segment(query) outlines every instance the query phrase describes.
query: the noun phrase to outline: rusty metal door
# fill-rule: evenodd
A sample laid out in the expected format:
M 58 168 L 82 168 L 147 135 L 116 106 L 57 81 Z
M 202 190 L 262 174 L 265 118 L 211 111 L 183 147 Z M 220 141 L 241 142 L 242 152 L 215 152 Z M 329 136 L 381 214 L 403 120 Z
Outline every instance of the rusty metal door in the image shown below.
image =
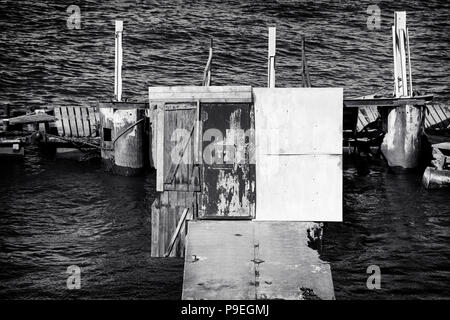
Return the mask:
M 226 218 L 253 218 L 255 214 L 255 165 L 253 152 L 254 148 L 254 114 L 252 105 L 248 103 L 203 103 L 200 105 L 201 115 L 203 140 L 202 145 L 203 157 L 201 185 L 202 185 L 199 208 L 199 218 L 221 219 Z

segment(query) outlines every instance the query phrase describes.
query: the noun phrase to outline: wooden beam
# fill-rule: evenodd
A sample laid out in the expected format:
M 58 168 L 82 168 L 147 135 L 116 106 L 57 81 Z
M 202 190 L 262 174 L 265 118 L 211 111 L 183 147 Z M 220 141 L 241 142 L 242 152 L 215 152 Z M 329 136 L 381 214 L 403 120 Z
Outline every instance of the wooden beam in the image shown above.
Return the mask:
M 218 102 L 243 103 L 252 102 L 252 90 L 251 86 L 207 86 L 209 87 L 201 86 L 176 86 L 172 87 L 149 87 L 149 101 L 154 102 Z
M 125 110 L 130 109 L 128 110 L 143 109 L 148 109 L 149 107 L 148 103 L 140 102 L 129 102 L 113 101 L 111 102 L 100 102 L 99 104 L 99 108 L 112 108 L 116 110 Z
M 164 129 L 165 123 L 164 106 L 160 106 L 156 111 L 157 118 L 156 125 L 156 155 L 156 168 L 157 170 L 156 189 L 159 193 L 164 191 L 164 134 L 165 130 Z
M 181 228 L 185 222 L 189 209 L 187 208 L 185 208 L 180 219 L 178 223 L 175 231 L 173 235 L 172 236 L 169 246 L 164 256 L 164 257 L 168 257 L 171 253 L 173 249 L 175 242 L 177 239 L 180 232 Z
M 26 115 L 10 118 L 9 119 L 9 123 L 10 125 L 23 124 L 31 124 L 43 122 L 51 122 L 55 121 L 55 117 L 50 115 L 44 114 L 35 114 L 31 115 Z
M 431 95 L 426 95 L 422 96 L 419 96 L 407 98 L 385 98 L 363 99 L 344 99 L 344 107 L 363 107 L 368 106 L 389 107 L 393 107 L 409 105 L 417 105 L 415 106 L 425 105 L 429 104 L 434 97 Z

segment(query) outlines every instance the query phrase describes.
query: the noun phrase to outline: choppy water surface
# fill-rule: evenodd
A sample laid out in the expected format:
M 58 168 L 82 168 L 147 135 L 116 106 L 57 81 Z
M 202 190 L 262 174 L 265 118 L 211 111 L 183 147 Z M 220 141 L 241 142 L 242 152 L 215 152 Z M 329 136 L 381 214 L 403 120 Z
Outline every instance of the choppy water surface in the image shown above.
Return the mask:
M 113 91 L 114 43 L 114 19 L 124 18 L 124 96 L 134 100 L 145 100 L 148 85 L 200 85 L 210 36 L 214 38 L 213 84 L 266 86 L 267 25 L 277 25 L 277 86 L 300 86 L 300 35 L 306 35 L 311 80 L 314 86 L 342 86 L 347 96 L 361 95 L 392 87 L 391 28 L 394 10 L 406 10 L 411 39 L 413 80 L 415 89 L 434 94 L 438 101 L 448 103 L 450 74 L 449 63 L 450 4 L 446 1 L 377 1 L 381 10 L 381 30 L 367 29 L 367 8 L 373 1 L 300 1 L 290 0 L 268 1 L 137 1 L 45 1 L 0 1 L 0 87 L 3 91 L 0 106 L 31 107 L 66 104 L 79 105 L 109 99 Z M 58 161 L 40 156 L 36 150 L 30 149 L 24 162 L 10 163 L 0 166 L 0 298 L 179 298 L 181 293 L 182 259 L 150 259 L 150 205 L 155 196 L 153 174 L 143 178 L 121 178 L 106 175 L 99 166 Z M 347 162 L 344 172 L 344 224 L 326 224 L 323 258 L 331 262 L 337 298 L 450 298 L 449 269 L 450 199 L 448 191 L 425 192 L 420 186 L 420 174 L 391 175 L 381 163 L 372 164 L 369 176 L 359 177 L 351 162 Z M 65 269 L 72 263 L 82 267 L 82 290 L 67 291 Z M 382 289 L 377 291 L 366 290 L 367 265 L 379 265 L 382 272 Z M 66 22 L 69 15 L 66 10 L 73 3 L 81 9 L 81 30 L 68 30 Z

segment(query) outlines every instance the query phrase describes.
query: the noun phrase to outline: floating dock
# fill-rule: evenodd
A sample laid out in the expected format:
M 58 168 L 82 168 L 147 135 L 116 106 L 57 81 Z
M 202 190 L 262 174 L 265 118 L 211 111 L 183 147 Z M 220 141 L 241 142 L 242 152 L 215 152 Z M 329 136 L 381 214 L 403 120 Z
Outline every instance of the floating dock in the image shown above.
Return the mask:
M 320 259 L 318 252 L 309 246 L 308 229 L 311 224 L 301 222 L 269 221 L 193 221 L 188 224 L 189 231 L 187 239 L 183 284 L 182 299 L 191 300 L 214 299 L 245 300 L 274 299 L 297 300 L 334 300 L 334 291 L 330 265 Z

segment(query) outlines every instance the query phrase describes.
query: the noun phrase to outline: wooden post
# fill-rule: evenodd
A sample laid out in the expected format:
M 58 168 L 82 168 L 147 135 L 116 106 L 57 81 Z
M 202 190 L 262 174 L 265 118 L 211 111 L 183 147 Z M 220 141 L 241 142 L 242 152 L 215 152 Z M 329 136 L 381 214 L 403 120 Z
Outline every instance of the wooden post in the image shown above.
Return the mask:
M 117 19 L 115 22 L 115 78 L 114 93 L 116 101 L 121 101 L 122 97 L 122 62 L 123 56 L 122 43 L 123 25 L 123 21 Z
M 381 149 L 390 167 L 397 167 L 405 169 L 417 168 L 421 149 L 421 138 L 423 133 L 424 113 L 422 107 L 410 105 L 405 106 L 397 107 L 382 113 L 383 128 L 387 131 L 382 144 Z M 409 81 L 407 76 L 408 72 L 408 68 L 406 62 L 409 57 L 409 41 L 406 26 L 406 12 L 395 12 L 394 25 L 392 30 L 393 38 L 394 80 L 394 92 L 396 97 L 408 97 L 412 96 L 412 87 L 411 74 Z
M 276 44 L 276 27 L 269 27 L 268 38 L 268 75 L 267 73 L 268 79 L 268 87 L 270 88 L 274 88 L 275 86 L 275 66 Z

